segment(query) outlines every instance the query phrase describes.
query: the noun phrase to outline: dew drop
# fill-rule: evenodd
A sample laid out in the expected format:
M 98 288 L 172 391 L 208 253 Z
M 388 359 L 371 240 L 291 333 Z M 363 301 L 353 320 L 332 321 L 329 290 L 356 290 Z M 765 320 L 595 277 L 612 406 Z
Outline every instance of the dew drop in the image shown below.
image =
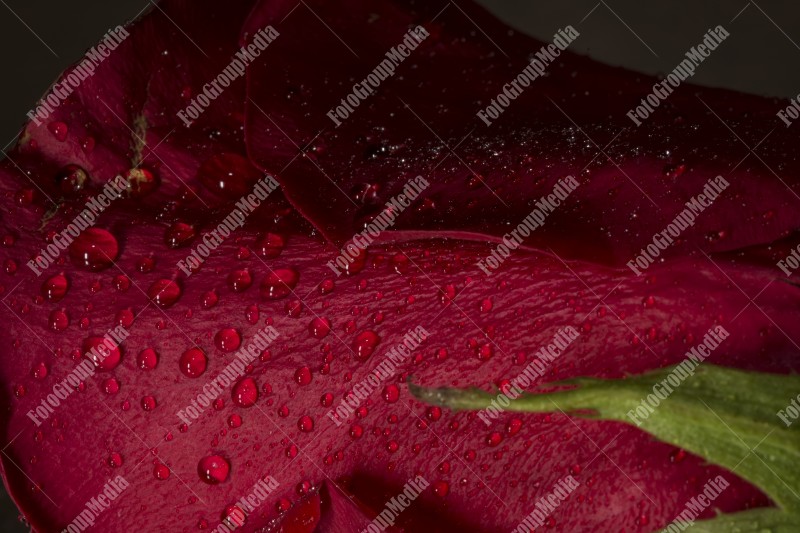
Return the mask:
M 241 426 L 242 424 L 242 417 L 237 414 L 234 414 L 230 415 L 227 422 L 229 427 L 233 428 L 237 428 Z
M 213 307 L 217 304 L 219 299 L 216 291 L 212 290 L 205 293 L 202 298 L 202 304 L 204 308 L 208 309 Z
M 257 402 L 258 396 L 258 387 L 254 379 L 249 377 L 247 377 L 238 381 L 233 387 L 231 392 L 234 403 L 241 407 L 251 407 Z
M 148 412 L 154 410 L 157 405 L 156 399 L 152 396 L 148 395 L 141 399 L 141 405 L 144 410 Z
M 193 240 L 196 235 L 196 230 L 192 225 L 182 222 L 175 222 L 165 231 L 165 242 L 168 247 L 173 249 L 188 245 Z
M 230 472 L 230 464 L 225 458 L 219 455 L 212 455 L 201 458 L 198 464 L 198 473 L 201 480 L 208 484 L 215 485 L 223 482 L 227 479 Z
M 214 339 L 214 343 L 217 348 L 224 352 L 232 352 L 238 349 L 241 344 L 241 337 L 237 330 L 232 328 L 224 328 L 216 333 Z
M 398 401 L 400 392 L 398 385 L 391 384 L 386 386 L 383 390 L 382 395 L 384 399 L 387 403 L 393 403 Z
M 449 483 L 445 481 L 440 480 L 433 483 L 433 493 L 438 497 L 443 498 L 447 496 L 449 492 Z
M 48 374 L 48 369 L 44 362 L 41 362 L 33 367 L 32 372 L 33 377 L 40 380 L 46 378 Z
M 163 309 L 169 308 L 177 302 L 182 293 L 181 289 L 176 281 L 165 279 L 160 279 L 153 283 L 148 290 L 148 297 L 158 306 Z
M 268 273 L 261 285 L 260 290 L 262 297 L 272 300 L 284 298 L 290 294 L 296 286 L 299 280 L 299 274 L 296 270 L 289 268 L 281 268 Z
M 42 284 L 41 293 L 46 299 L 52 302 L 57 302 L 64 298 L 64 297 L 68 291 L 69 285 L 68 280 L 64 274 L 60 273 L 53 276 L 48 279 Z
M 283 236 L 273 233 L 268 233 L 256 242 L 255 248 L 260 255 L 265 258 L 276 258 L 281 254 L 285 246 L 285 240 Z
M 312 336 L 319 339 L 323 338 L 328 335 L 331 329 L 331 325 L 330 321 L 326 318 L 322 317 L 316 317 L 312 319 L 309 325 L 309 331 Z
M 120 388 L 119 381 L 115 378 L 109 378 L 104 382 L 103 387 L 104 392 L 109 395 L 113 395 L 118 393 Z
M 303 432 L 309 432 L 313 430 L 314 426 L 314 422 L 312 418 L 307 415 L 303 415 L 298 421 L 298 428 Z
M 196 378 L 202 375 L 206 369 L 207 365 L 207 358 L 205 354 L 201 349 L 195 347 L 184 351 L 179 360 L 179 368 L 184 375 L 191 378 Z
M 121 357 L 121 351 L 111 338 L 107 339 L 103 337 L 91 336 L 84 340 L 82 348 L 84 356 L 93 362 L 98 369 L 103 370 L 110 370 L 116 367 L 120 363 Z
M 227 283 L 230 289 L 236 292 L 242 292 L 248 289 L 252 284 L 253 280 L 250 271 L 246 269 L 239 269 L 231 272 L 227 279 Z
M 146 348 L 139 352 L 137 356 L 137 367 L 143 370 L 150 370 L 154 369 L 157 365 L 158 361 L 158 356 L 156 351 L 152 348 Z
M 99 228 L 89 228 L 82 233 L 73 241 L 69 247 L 69 254 L 72 261 L 77 265 L 85 268 L 91 271 L 99 271 L 107 268 L 111 266 L 117 258 L 119 251 L 119 246 L 117 240 L 109 231 Z
M 294 375 L 295 382 L 302 386 L 310 384 L 312 380 L 312 374 L 310 368 L 306 366 L 304 366 L 298 369 L 297 369 Z
M 48 125 L 48 128 L 58 141 L 62 142 L 66 140 L 68 133 L 68 126 L 63 122 L 58 121 L 52 122 Z
M 374 332 L 369 329 L 358 334 L 353 342 L 352 346 L 357 358 L 364 360 L 368 358 L 373 353 L 375 348 L 380 343 L 380 337 Z
M 168 479 L 170 475 L 170 469 L 165 465 L 161 464 L 157 464 L 154 468 L 154 477 L 157 479 L 162 481 Z

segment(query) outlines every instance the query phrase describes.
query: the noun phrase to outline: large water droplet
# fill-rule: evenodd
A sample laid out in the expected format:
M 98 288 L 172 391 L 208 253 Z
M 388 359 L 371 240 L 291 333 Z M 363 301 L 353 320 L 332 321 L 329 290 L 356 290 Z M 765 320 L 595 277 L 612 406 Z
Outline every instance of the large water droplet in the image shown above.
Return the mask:
M 60 273 L 49 278 L 42 284 L 41 291 L 42 295 L 50 301 L 53 302 L 58 302 L 66 295 L 69 285 L 68 280 L 64 274 Z
M 211 455 L 202 458 L 198 464 L 198 473 L 202 481 L 209 484 L 214 485 L 224 482 L 228 477 L 230 470 L 230 464 L 225 458 L 219 455 Z
M 79 235 L 72 243 L 69 248 L 69 253 L 70 257 L 74 263 L 91 271 L 97 271 L 105 269 L 111 266 L 118 256 L 119 250 L 119 246 L 115 237 L 109 231 L 99 228 L 89 228 Z
M 331 329 L 331 325 L 330 321 L 326 318 L 322 317 L 316 317 L 309 323 L 309 331 L 312 336 L 319 339 L 323 338 L 328 335 Z
M 214 342 L 216 347 L 224 352 L 232 352 L 238 349 L 241 343 L 241 337 L 237 330 L 230 328 L 224 328 L 215 334 Z
M 357 358 L 364 360 L 368 358 L 373 352 L 375 348 L 380 342 L 380 338 L 374 331 L 366 330 L 357 335 L 353 343 L 353 350 L 355 351 Z
M 207 365 L 207 358 L 205 354 L 201 349 L 195 347 L 187 350 L 182 354 L 179 360 L 179 366 L 182 373 L 188 377 L 192 378 L 196 378 L 203 374 Z
M 177 302 L 182 293 L 181 289 L 176 281 L 165 279 L 160 279 L 153 283 L 148 290 L 148 297 L 157 305 L 163 309 L 169 308 Z
M 119 363 L 121 359 L 121 351 L 119 346 L 115 346 L 113 340 L 102 337 L 92 336 L 84 340 L 82 351 L 85 357 L 92 361 L 99 370 L 110 370 L 116 367 Z
M 313 430 L 314 426 L 314 421 L 309 415 L 303 415 L 298 421 L 298 428 L 303 432 L 309 432 Z
M 262 297 L 273 300 L 283 298 L 289 295 L 295 288 L 299 280 L 299 273 L 295 270 L 291 268 L 281 268 L 268 273 L 261 285 L 260 290 Z
M 253 378 L 248 377 L 240 380 L 233 386 L 232 393 L 232 398 L 235 404 L 241 407 L 249 407 L 254 406 L 258 398 L 258 386 Z
M 188 224 L 181 222 L 176 222 L 171 226 L 169 227 L 165 233 L 165 242 L 169 248 L 177 248 L 188 245 L 193 240 L 196 235 L 196 231 L 194 227 Z
M 242 292 L 246 290 L 251 286 L 253 281 L 251 273 L 246 269 L 239 269 L 231 272 L 227 279 L 228 286 L 235 292 Z
M 285 245 L 285 240 L 283 236 L 273 233 L 267 233 L 255 244 L 255 248 L 260 255 L 265 258 L 274 258 L 280 255 Z
M 150 370 L 154 369 L 157 365 L 158 361 L 158 356 L 156 351 L 152 348 L 147 348 L 139 352 L 137 356 L 137 367 L 143 370 Z

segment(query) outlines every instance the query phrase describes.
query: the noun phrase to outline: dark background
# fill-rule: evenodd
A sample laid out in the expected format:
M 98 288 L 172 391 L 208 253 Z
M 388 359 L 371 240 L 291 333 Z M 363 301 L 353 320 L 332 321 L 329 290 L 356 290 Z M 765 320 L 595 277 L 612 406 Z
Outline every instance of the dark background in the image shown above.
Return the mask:
M 732 35 L 698 69 L 691 81 L 703 85 L 724 87 L 767 96 L 794 97 L 800 92 L 800 5 L 793 0 L 720 0 L 657 2 L 642 0 L 577 0 L 569 1 L 501 0 L 479 0 L 483 5 L 513 27 L 543 40 L 550 40 L 558 29 L 570 24 L 579 29 L 581 37 L 569 48 L 604 62 L 652 74 L 669 72 L 709 28 L 722 24 Z M 15 138 L 27 118 L 26 114 L 61 72 L 75 62 L 111 28 L 135 17 L 152 4 L 143 0 L 75 0 L 68 2 L 32 0 L 0 0 L 0 51 L 3 79 L 0 89 L 0 148 L 5 149 Z M 4 491 L 0 489 L 0 532 L 28 531 L 18 520 L 18 513 Z

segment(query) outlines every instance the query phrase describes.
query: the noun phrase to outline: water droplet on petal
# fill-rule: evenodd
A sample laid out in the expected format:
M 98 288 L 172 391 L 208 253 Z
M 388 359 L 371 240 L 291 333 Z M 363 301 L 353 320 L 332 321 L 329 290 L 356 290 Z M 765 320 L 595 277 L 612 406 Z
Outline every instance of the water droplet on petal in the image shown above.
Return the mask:
M 233 386 L 232 393 L 232 398 L 235 404 L 241 407 L 251 407 L 257 402 L 258 396 L 258 386 L 253 378 L 248 377 L 240 380 Z
M 273 300 L 283 298 L 289 295 L 295 288 L 299 280 L 299 274 L 296 270 L 289 268 L 280 268 L 272 271 L 268 273 L 261 285 L 260 290 L 262 297 Z
M 82 351 L 85 357 L 92 361 L 99 370 L 110 370 L 116 367 L 119 363 L 121 359 L 121 349 L 109 338 L 93 336 L 84 340 Z
M 66 294 L 69 287 L 69 282 L 65 275 L 62 273 L 53 276 L 48 279 L 42 284 L 41 293 L 46 299 L 52 302 L 59 302 Z
M 182 373 L 188 377 L 192 378 L 196 378 L 203 374 L 207 366 L 207 358 L 204 352 L 200 349 L 195 347 L 187 350 L 181 355 L 179 362 L 179 367 Z
M 241 343 L 241 337 L 237 330 L 230 328 L 224 328 L 216 333 L 214 341 L 216 347 L 224 352 L 232 352 L 238 349 Z
M 201 480 L 208 484 L 215 485 L 224 482 L 228 477 L 230 470 L 230 464 L 225 458 L 219 455 L 211 455 L 202 458 L 198 464 L 198 473 Z
M 227 279 L 228 286 L 235 292 L 242 292 L 248 289 L 252 284 L 253 280 L 250 271 L 246 269 L 238 269 L 240 270 L 235 270 L 230 273 Z
M 107 463 L 110 467 L 115 468 L 121 466 L 123 463 L 123 459 L 120 453 L 112 452 L 107 459 Z
M 298 369 L 297 369 L 294 376 L 295 382 L 302 386 L 310 384 L 312 380 L 312 374 L 310 368 L 306 366 L 304 366 Z
M 117 257 L 119 252 L 119 246 L 117 240 L 109 231 L 99 228 L 89 228 L 82 233 L 73 241 L 69 247 L 69 253 L 70 257 L 74 263 L 91 271 L 99 271 L 112 266 Z
M 323 338 L 328 335 L 331 329 L 331 325 L 330 321 L 326 318 L 322 317 L 316 317 L 309 323 L 309 331 L 312 336 L 319 339 Z
M 154 369 L 157 365 L 158 361 L 158 357 L 157 353 L 153 348 L 147 348 L 139 352 L 137 356 L 137 367 L 143 370 L 150 370 Z
M 386 386 L 383 390 L 382 396 L 387 403 L 392 403 L 396 402 L 399 398 L 400 391 L 398 385 L 391 384 Z
M 433 485 L 433 492 L 437 497 L 443 498 L 447 496 L 449 492 L 449 485 L 447 481 L 438 480 Z
M 380 337 L 374 332 L 370 330 L 366 330 L 357 335 L 353 343 L 353 349 L 356 353 L 356 357 L 362 360 L 367 359 L 373 352 L 375 348 L 380 342 Z
M 68 133 L 68 126 L 63 122 L 58 121 L 48 124 L 48 128 L 58 141 L 62 142 L 66 140 Z
M 255 248 L 262 257 L 267 258 L 277 258 L 282 252 L 285 245 L 285 240 L 283 236 L 273 233 L 267 233 L 255 244 Z
M 303 415 L 298 421 L 298 428 L 303 432 L 309 432 L 313 430 L 314 426 L 314 422 L 312 418 L 307 415 Z
M 169 227 L 165 233 L 165 242 L 169 248 L 177 248 L 188 245 L 193 240 L 196 235 L 195 227 L 182 222 L 176 222 L 171 226 Z
M 153 283 L 148 290 L 148 297 L 157 305 L 163 309 L 169 308 L 177 302 L 182 293 L 181 289 L 176 281 L 165 279 L 160 279 Z
M 165 465 L 161 464 L 157 464 L 154 468 L 154 477 L 157 479 L 162 481 L 168 479 L 170 475 L 170 469 Z

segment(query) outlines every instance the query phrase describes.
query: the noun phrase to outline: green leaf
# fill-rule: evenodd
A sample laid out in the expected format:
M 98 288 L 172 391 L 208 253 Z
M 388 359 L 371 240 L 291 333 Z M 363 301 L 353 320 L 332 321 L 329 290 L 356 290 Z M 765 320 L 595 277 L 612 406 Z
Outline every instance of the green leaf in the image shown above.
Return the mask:
M 549 392 L 524 394 L 509 403 L 505 410 L 527 412 L 561 412 L 584 418 L 619 421 L 637 427 L 663 441 L 687 450 L 746 479 L 758 487 L 773 500 L 777 508 L 760 509 L 721 516 L 711 520 L 697 522 L 694 531 L 787 532 L 800 530 L 800 424 L 786 425 L 778 416 L 800 392 L 800 376 L 747 372 L 705 364 L 698 367 L 682 364 L 642 375 L 612 380 L 581 378 L 547 385 Z M 501 393 L 491 394 L 477 389 L 463 390 L 446 388 L 428 389 L 409 383 L 412 394 L 424 401 L 458 410 L 483 410 Z

